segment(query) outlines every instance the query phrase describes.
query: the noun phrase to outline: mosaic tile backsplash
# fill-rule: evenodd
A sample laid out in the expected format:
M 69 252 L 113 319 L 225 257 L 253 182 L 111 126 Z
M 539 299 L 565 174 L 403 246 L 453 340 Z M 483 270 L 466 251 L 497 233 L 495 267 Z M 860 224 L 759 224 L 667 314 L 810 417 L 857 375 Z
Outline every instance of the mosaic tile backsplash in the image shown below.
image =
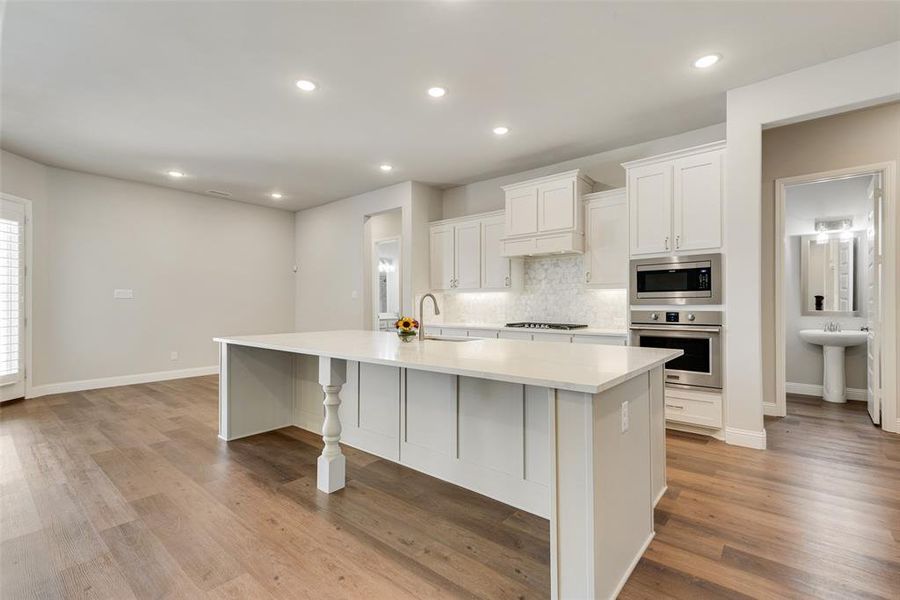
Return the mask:
M 605 290 L 588 288 L 583 281 L 582 255 L 535 257 L 526 258 L 524 268 L 524 285 L 520 292 L 443 293 L 441 300 L 441 314 L 435 322 L 474 324 L 531 321 L 581 323 L 597 328 L 626 329 L 627 298 L 625 290 Z

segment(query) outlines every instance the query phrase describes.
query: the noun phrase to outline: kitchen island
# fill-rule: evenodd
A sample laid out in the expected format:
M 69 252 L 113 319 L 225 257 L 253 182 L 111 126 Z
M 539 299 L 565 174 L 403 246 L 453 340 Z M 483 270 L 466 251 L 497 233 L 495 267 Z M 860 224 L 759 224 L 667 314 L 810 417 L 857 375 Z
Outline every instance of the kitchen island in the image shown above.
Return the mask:
M 473 490 L 550 520 L 551 588 L 553 598 L 607 598 L 616 596 L 653 536 L 653 507 L 665 488 L 665 428 L 663 398 L 663 365 L 682 353 L 672 350 L 465 338 L 402 342 L 395 334 L 369 331 L 329 331 L 216 338 L 220 345 L 220 438 L 232 440 L 290 425 L 323 432 L 324 448 L 317 465 L 317 486 L 328 494 L 344 488 L 346 474 L 341 442 Z

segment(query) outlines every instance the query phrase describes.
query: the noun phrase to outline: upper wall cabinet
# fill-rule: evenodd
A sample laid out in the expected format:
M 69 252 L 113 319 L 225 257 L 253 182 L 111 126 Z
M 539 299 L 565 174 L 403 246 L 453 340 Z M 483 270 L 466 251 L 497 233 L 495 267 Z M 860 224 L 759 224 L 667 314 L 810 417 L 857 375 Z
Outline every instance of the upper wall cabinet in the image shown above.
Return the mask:
M 723 193 L 722 163 L 725 150 L 725 141 L 623 164 L 627 171 L 627 190 L 630 226 L 630 252 L 632 256 L 672 253 L 676 254 L 705 250 L 719 249 L 722 245 L 722 215 Z
M 505 226 L 505 236 L 502 241 L 504 256 L 520 256 L 559 253 L 582 253 L 584 248 L 584 228 L 581 201 L 583 195 L 592 189 L 593 181 L 578 170 L 557 174 L 502 187 L 506 195 Z
M 584 195 L 586 228 L 585 240 L 586 246 L 583 263 L 585 272 L 585 282 L 591 286 L 606 288 L 626 288 L 628 280 L 629 253 L 628 238 L 628 207 L 625 188 Z
M 502 211 L 432 223 L 430 230 L 430 274 L 431 290 L 450 290 L 509 289 L 520 285 L 522 277 L 522 263 L 502 255 L 502 241 L 506 222 Z

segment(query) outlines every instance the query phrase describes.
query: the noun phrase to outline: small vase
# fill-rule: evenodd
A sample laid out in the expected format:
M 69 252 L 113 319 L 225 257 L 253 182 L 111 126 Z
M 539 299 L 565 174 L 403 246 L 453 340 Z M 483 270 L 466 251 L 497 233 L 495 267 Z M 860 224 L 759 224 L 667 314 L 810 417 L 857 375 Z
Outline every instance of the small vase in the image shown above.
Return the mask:
M 417 334 L 416 332 L 406 332 L 398 331 L 398 336 L 402 342 L 407 343 L 411 342 L 412 340 L 416 338 Z

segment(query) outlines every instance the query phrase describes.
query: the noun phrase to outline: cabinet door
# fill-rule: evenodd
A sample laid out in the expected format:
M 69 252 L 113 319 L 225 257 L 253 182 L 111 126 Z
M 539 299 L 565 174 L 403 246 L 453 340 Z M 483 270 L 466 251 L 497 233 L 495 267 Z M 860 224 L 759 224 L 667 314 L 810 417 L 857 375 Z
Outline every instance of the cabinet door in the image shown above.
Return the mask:
M 617 200 L 605 200 L 589 203 L 586 210 L 587 216 L 587 242 L 588 248 L 584 259 L 585 279 L 588 284 L 613 288 L 625 288 L 627 284 L 629 262 L 628 251 L 628 209 L 624 194 Z
M 506 236 L 528 235 L 538 233 L 538 221 L 537 217 L 538 207 L 538 192 L 537 187 L 529 187 L 507 191 L 506 196 Z
M 576 229 L 576 212 L 577 207 L 574 178 L 550 183 L 541 184 L 538 188 L 538 230 L 541 232 Z
M 452 225 L 433 227 L 430 233 L 430 280 L 431 288 L 438 290 L 452 288 L 454 283 L 454 229 Z
M 481 288 L 492 289 L 503 289 L 511 286 L 511 260 L 502 255 L 503 249 L 502 239 L 505 234 L 503 216 L 482 221 L 481 272 Z
M 721 248 L 722 174 L 722 151 L 715 151 L 679 159 L 674 162 L 674 197 L 673 201 L 674 231 L 673 250 L 689 251 Z
M 628 181 L 627 190 L 630 213 L 630 246 L 632 255 L 637 255 L 668 252 L 672 249 L 671 236 L 672 178 L 672 163 L 666 163 L 632 168 L 628 172 Z
M 481 222 L 459 224 L 455 226 L 455 288 L 466 289 L 476 289 L 480 287 L 481 281 Z

